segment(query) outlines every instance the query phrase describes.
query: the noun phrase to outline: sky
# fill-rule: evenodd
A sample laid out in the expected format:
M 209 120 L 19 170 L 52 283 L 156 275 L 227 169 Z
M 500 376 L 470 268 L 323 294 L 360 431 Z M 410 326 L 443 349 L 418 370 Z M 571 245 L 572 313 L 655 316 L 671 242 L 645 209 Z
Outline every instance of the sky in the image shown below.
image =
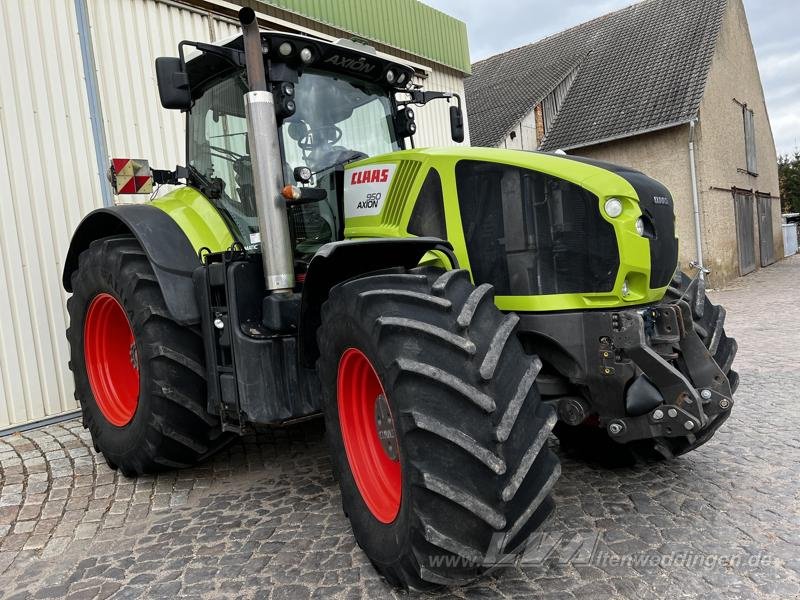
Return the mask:
M 465 22 L 468 30 L 471 58 L 473 62 L 503 51 L 527 44 L 585 21 L 632 4 L 633 0 L 489 0 L 422 0 L 427 4 Z M 789 154 L 800 148 L 800 0 L 744 0 L 763 85 L 775 143 L 779 154 Z

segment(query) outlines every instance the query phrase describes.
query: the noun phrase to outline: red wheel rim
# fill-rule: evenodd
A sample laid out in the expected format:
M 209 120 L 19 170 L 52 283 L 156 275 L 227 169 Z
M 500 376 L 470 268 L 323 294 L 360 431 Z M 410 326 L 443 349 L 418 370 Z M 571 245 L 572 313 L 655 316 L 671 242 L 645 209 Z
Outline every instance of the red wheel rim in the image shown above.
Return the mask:
M 133 332 L 125 311 L 119 301 L 108 293 L 101 293 L 92 299 L 87 312 L 84 330 L 84 354 L 89 383 L 98 407 L 106 419 L 112 424 L 119 427 L 127 425 L 137 410 L 139 393 L 139 381 L 138 360 Z
M 377 520 L 383 523 L 391 523 L 396 517 L 400 507 L 402 488 L 401 466 L 398 457 L 392 458 L 379 436 L 375 404 L 380 404 L 385 410 L 382 432 L 391 432 L 396 444 L 396 434 L 383 387 L 374 368 L 367 357 L 359 350 L 351 348 L 344 352 L 339 362 L 337 392 L 340 425 L 348 462 L 356 484 L 366 505 Z M 384 420 L 388 414 L 389 424 Z

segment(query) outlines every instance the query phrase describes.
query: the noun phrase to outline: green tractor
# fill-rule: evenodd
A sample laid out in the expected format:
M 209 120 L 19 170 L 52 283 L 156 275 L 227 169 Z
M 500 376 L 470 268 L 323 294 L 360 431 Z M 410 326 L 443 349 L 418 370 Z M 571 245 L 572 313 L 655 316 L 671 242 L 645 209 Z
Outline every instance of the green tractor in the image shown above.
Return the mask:
M 72 237 L 62 282 L 69 293 L 71 366 L 85 425 L 108 464 L 126 476 L 191 466 L 254 426 L 284 424 L 322 413 L 344 508 L 357 541 L 380 573 L 393 585 L 419 589 L 468 582 L 502 557 L 518 555 L 553 507 L 550 493 L 561 467 L 546 441 L 554 427 L 564 446 L 589 445 L 599 454 L 613 448 L 670 458 L 705 443 L 730 413 L 738 376 L 730 369 L 737 345 L 723 333 L 724 310 L 705 298 L 702 274 L 692 279 L 678 272 L 672 197 L 664 186 L 636 171 L 573 157 L 479 148 L 413 149 L 414 106 L 443 98 L 449 103 L 453 139 L 464 139 L 460 99 L 451 93 L 425 92 L 411 84 L 413 71 L 361 45 L 259 30 L 252 10 L 240 11 L 243 35 L 216 45 L 182 41 L 178 58 L 159 58 L 156 69 L 162 105 L 187 113 L 187 166 L 169 172 L 118 164 L 111 172 L 118 190 L 145 189 L 148 176 L 161 184 L 186 184 L 149 203 L 102 208 L 86 216 Z

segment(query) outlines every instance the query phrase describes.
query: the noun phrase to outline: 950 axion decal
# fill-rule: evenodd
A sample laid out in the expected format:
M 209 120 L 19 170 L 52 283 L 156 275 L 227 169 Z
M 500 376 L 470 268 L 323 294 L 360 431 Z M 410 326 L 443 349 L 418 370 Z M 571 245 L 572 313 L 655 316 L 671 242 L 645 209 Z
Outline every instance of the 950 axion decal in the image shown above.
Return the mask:
M 344 209 L 346 218 L 378 215 L 384 202 L 397 166 L 394 162 L 385 164 L 374 164 L 350 169 L 345 173 L 344 192 Z

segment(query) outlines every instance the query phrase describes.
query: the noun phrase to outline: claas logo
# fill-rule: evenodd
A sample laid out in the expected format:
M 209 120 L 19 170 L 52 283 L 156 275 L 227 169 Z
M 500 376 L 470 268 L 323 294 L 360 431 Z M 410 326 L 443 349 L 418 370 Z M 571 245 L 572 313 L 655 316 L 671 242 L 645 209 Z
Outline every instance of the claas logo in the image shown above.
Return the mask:
M 351 179 L 351 184 L 355 185 L 367 183 L 382 183 L 388 181 L 389 173 L 389 169 L 383 168 L 385 169 L 371 169 L 353 172 Z

